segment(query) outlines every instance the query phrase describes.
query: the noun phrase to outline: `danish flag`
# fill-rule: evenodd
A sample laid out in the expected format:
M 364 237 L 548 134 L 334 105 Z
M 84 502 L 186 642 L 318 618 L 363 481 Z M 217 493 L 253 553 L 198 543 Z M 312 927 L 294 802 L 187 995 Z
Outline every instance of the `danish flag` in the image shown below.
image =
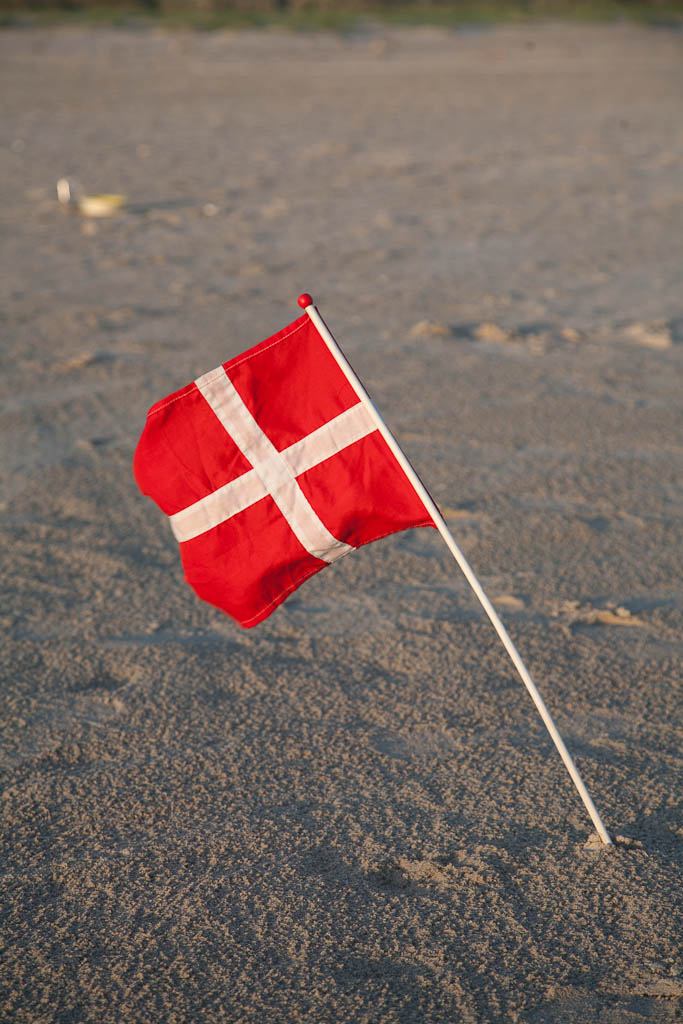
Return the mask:
M 398 530 L 431 525 L 438 530 L 482 605 L 535 704 L 604 844 L 611 844 L 610 836 L 520 655 L 438 509 L 357 378 L 307 293 L 298 299 L 306 314 L 263 342 L 152 406 L 135 454 L 134 471 L 139 487 L 166 512 L 179 545 L 186 578 L 200 597 L 222 609 L 247 628 L 263 620 L 306 579 L 356 548 Z
M 303 581 L 356 548 L 399 530 L 435 524 L 379 430 L 368 408 L 342 370 L 307 313 L 266 340 L 156 403 L 150 410 L 134 458 L 134 474 L 141 491 L 152 498 L 167 516 L 179 545 L 186 580 L 202 599 L 224 610 L 244 627 L 252 627 L 269 615 Z

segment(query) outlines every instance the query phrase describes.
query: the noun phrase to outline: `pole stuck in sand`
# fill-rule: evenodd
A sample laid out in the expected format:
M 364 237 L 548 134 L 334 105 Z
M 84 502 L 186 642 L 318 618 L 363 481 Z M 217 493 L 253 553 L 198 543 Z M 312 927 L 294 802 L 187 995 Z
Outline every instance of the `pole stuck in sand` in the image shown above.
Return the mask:
M 532 699 L 546 727 L 603 843 L 611 846 L 612 841 L 592 800 L 573 760 L 538 690 L 505 627 L 451 533 L 436 505 L 350 365 L 314 304 L 311 296 L 305 292 L 298 299 L 299 306 L 305 310 L 359 398 L 363 402 L 381 434 L 432 518 L 436 527 L 478 599 L 497 633 Z

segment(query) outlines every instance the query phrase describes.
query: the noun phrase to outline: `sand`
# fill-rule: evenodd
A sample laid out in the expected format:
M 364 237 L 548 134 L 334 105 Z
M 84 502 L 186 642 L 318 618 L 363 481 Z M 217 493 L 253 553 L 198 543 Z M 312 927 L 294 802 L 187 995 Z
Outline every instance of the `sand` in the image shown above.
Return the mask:
M 350 36 L 59 29 L 6 30 L 0 36 L 3 364 L 2 446 L 3 624 L 0 1018 L 14 1022 L 255 1022 L 607 1022 L 675 1021 L 683 1014 L 680 877 L 682 522 L 681 458 L 683 34 L 631 26 L 539 25 L 477 31 L 365 29 Z M 169 525 L 132 480 L 131 459 L 150 404 L 295 319 L 300 291 L 310 291 L 438 502 L 531 669 L 616 843 L 610 850 L 595 844 L 593 828 L 528 696 L 437 534 L 424 529 L 386 538 L 317 575 L 257 630 L 243 632 L 186 587 Z M 64 175 L 91 192 L 124 193 L 128 206 L 110 219 L 87 218 L 59 207 L 54 183 Z

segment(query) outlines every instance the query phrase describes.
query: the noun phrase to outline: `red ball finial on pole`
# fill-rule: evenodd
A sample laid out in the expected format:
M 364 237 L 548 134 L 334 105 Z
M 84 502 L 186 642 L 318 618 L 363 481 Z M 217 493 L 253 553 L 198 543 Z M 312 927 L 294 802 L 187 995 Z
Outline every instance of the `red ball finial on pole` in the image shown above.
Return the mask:
M 299 306 L 304 309 L 313 304 L 313 300 L 310 294 L 304 293 L 299 296 L 298 301 Z

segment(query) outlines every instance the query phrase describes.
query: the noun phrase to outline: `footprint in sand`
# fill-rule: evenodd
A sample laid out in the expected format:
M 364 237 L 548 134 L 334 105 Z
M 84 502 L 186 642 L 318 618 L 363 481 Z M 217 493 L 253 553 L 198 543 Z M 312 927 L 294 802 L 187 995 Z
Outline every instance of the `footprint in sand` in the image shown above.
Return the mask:
M 494 884 L 497 871 L 496 864 L 506 857 L 505 851 L 493 846 L 478 846 L 472 849 L 452 851 L 444 855 L 414 859 L 399 857 L 389 858 L 374 865 L 370 872 L 383 887 L 395 890 L 435 888 L 443 889 L 452 888 L 460 880 L 464 880 L 471 886 L 490 886 Z
M 436 886 L 442 888 L 451 885 L 454 880 L 454 872 L 449 865 L 441 865 L 429 860 L 411 860 L 403 857 L 384 861 L 376 865 L 372 873 L 381 886 L 386 888 L 400 891 L 416 886 Z
M 87 351 L 78 354 L 59 363 L 54 366 L 54 372 L 67 372 L 85 369 L 89 367 L 113 361 L 115 357 L 112 353 L 105 351 Z
M 578 601 L 565 601 L 552 613 L 553 617 L 561 619 L 571 627 L 579 625 L 584 626 L 646 627 L 647 623 L 631 613 L 629 609 L 624 606 L 609 602 L 602 608 L 597 608 L 589 603 L 582 603 Z
M 445 324 L 433 321 L 425 320 L 421 320 L 413 325 L 408 333 L 408 337 L 412 339 L 431 337 L 449 337 L 452 333 L 451 329 Z
M 501 343 L 510 342 L 513 338 L 512 334 L 507 330 L 492 322 L 481 322 L 474 330 L 473 335 L 477 340 L 492 343 Z
M 493 604 L 506 610 L 513 613 L 522 611 L 526 606 L 525 600 L 513 594 L 502 594 L 492 597 Z
M 464 507 L 452 507 L 440 505 L 440 510 L 443 516 L 447 520 L 468 519 L 477 518 L 480 514 L 470 508 Z
M 664 321 L 656 321 L 649 323 L 634 323 L 624 328 L 623 333 L 628 340 L 645 347 L 661 350 L 670 348 L 672 344 L 672 337 L 670 325 Z

